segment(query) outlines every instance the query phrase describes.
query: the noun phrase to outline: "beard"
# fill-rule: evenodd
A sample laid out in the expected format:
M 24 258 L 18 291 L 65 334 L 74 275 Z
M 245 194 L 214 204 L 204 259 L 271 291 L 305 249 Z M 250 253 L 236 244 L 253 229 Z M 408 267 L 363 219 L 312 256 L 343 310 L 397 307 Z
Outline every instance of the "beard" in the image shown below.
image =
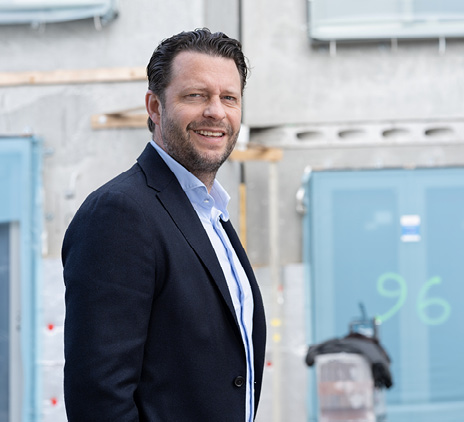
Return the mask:
M 221 166 L 227 159 L 234 148 L 238 138 L 239 132 L 235 133 L 230 125 L 222 125 L 221 129 L 223 129 L 229 140 L 224 151 L 217 153 L 203 153 L 196 148 L 194 142 L 191 140 L 190 131 L 198 127 L 204 128 L 213 127 L 217 129 L 219 125 L 207 121 L 189 124 L 185 131 L 173 120 L 168 117 L 163 116 L 162 120 L 161 135 L 165 151 L 173 158 L 182 165 L 189 171 L 196 176 L 203 175 L 209 175 L 214 177 Z

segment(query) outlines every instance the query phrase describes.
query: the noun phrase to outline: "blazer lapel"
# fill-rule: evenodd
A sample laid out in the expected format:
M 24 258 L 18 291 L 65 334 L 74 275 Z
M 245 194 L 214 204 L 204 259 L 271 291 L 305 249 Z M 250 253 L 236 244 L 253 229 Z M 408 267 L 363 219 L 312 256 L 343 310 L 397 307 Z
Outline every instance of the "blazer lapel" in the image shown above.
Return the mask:
M 138 159 L 139 164 L 147 177 L 147 185 L 157 191 L 157 196 L 189 244 L 202 262 L 216 284 L 235 322 L 238 331 L 239 327 L 228 287 L 223 272 L 211 243 L 194 209 L 185 193 L 182 189 L 175 176 L 164 162 L 156 151 L 151 145 L 147 145 L 144 151 Z

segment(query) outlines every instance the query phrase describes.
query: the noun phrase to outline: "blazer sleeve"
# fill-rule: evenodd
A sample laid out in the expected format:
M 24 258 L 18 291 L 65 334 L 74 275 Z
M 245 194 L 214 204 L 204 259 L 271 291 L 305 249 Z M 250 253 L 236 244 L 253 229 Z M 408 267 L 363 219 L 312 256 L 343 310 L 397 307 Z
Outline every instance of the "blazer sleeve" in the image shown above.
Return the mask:
M 64 392 L 68 421 L 139 421 L 134 395 L 140 378 L 144 347 L 155 286 L 154 245 L 142 207 L 125 192 L 107 192 L 93 194 L 86 200 L 71 222 L 64 239 L 62 254 L 66 292 Z

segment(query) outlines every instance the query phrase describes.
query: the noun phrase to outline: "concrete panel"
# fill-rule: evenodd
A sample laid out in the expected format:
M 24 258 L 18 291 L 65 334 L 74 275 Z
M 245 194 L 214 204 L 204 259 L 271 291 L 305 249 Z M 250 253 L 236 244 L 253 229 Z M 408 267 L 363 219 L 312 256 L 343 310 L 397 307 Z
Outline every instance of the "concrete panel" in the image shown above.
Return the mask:
M 240 35 L 240 0 L 205 0 L 205 24 L 210 30 L 214 32 L 218 31 L 223 32 L 229 36 L 240 40 L 241 33 Z
M 145 66 L 155 47 L 161 40 L 178 32 L 204 26 L 203 0 L 177 0 L 173 3 L 160 0 L 139 0 L 135 3 L 128 0 L 120 0 L 119 5 L 119 17 L 99 31 L 91 19 L 61 23 L 48 24 L 39 28 L 23 25 L 0 26 L 0 38 L 7 41 L 0 43 L 0 57 L 9 57 L 11 60 L 1 60 L 0 71 L 50 70 L 61 69 L 78 69 L 127 66 Z
M 337 44 L 336 54 L 331 54 L 329 47 L 310 45 L 308 35 L 306 2 L 298 0 L 283 2 L 277 0 L 244 2 L 244 45 L 253 69 L 247 90 L 245 123 L 252 127 L 261 127 L 312 122 L 326 122 L 381 119 L 428 118 L 450 116 L 462 116 L 462 106 L 464 102 L 464 76 L 461 70 L 464 64 L 464 40 L 447 40 L 445 52 L 440 54 L 438 40 L 425 42 L 400 41 L 394 49 L 389 42 L 376 42 L 361 44 Z
M 265 306 L 268 329 L 268 337 L 266 353 L 266 359 L 261 400 L 255 422 L 307 421 L 307 406 L 308 370 L 304 360 L 307 349 L 305 309 L 306 302 L 305 291 L 304 266 L 299 264 L 280 267 L 280 273 L 282 288 L 279 303 L 274 302 L 273 289 L 269 267 L 255 268 L 257 279 L 262 291 Z M 273 327 L 277 325 L 280 336 L 273 338 Z

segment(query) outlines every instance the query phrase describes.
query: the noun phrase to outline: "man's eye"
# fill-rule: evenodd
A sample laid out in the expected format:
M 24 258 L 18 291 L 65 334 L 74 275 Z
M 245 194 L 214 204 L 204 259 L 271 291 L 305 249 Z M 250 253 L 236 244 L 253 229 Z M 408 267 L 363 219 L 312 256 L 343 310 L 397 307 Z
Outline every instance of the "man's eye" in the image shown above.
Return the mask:
M 224 96 L 224 99 L 227 101 L 236 101 L 236 98 L 232 96 Z

